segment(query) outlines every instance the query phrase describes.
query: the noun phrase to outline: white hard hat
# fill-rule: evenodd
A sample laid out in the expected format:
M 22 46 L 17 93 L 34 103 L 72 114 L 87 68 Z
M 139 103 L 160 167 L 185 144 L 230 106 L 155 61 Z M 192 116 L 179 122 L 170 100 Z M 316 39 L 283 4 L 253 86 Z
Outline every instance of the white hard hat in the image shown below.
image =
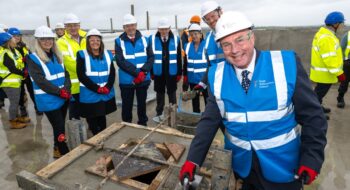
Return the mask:
M 44 25 L 39 27 L 35 30 L 34 37 L 39 38 L 55 38 L 56 36 L 52 31 L 51 29 Z
M 220 7 L 218 3 L 215 1 L 208 1 L 204 2 L 201 6 L 201 14 L 202 18 L 209 13 L 219 8 Z
M 102 39 L 102 35 L 100 31 L 95 28 L 90 30 L 87 32 L 86 38 L 90 36 L 100 36 Z
M 164 18 L 161 18 L 158 22 L 158 28 L 161 29 L 170 28 L 170 24 L 168 19 L 163 17 Z
M 4 30 L 8 29 L 8 26 L 4 24 L 0 24 L 0 28 Z
M 80 19 L 74 14 L 71 13 L 67 14 L 64 18 L 64 24 L 79 23 L 80 23 Z
M 138 23 L 137 22 L 136 18 L 132 15 L 130 14 L 126 14 L 125 16 L 124 14 L 123 21 L 123 25 L 134 24 Z
M 63 23 L 58 23 L 55 25 L 55 29 L 64 29 L 65 28 Z
M 216 31 L 215 40 L 217 41 L 226 36 L 233 33 L 246 29 L 253 27 L 253 23 L 242 13 L 237 11 L 228 11 L 223 13 L 219 19 L 216 24 L 215 31 Z
M 199 24 L 194 23 L 190 25 L 188 29 L 190 31 L 201 31 L 201 28 Z

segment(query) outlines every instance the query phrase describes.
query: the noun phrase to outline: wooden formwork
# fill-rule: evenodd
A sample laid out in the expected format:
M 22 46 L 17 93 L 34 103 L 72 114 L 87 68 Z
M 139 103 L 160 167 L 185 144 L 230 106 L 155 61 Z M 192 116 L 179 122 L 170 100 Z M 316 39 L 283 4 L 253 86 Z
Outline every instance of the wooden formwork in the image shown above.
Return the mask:
M 192 135 L 184 134 L 174 129 L 164 126 L 155 130 L 148 140 L 157 143 L 175 143 L 184 145 L 186 149 L 177 163 L 171 155 L 167 159 L 167 166 L 160 170 L 151 181 L 147 182 L 139 181 L 135 179 L 126 179 L 120 180 L 114 176 L 99 176 L 88 173 L 86 169 L 90 167 L 100 158 L 106 154 L 106 150 L 111 150 L 116 149 L 131 139 L 140 139 L 151 131 L 153 128 L 141 126 L 134 124 L 121 122 L 113 124 L 97 135 L 89 139 L 83 144 L 80 145 L 64 156 L 48 165 L 34 174 L 24 171 L 17 174 L 17 179 L 19 187 L 26 190 L 43 189 L 43 190 L 56 189 L 79 189 L 83 190 L 94 189 L 140 189 L 145 190 L 176 189 L 179 183 L 178 178 L 180 167 L 186 159 L 190 143 L 193 137 Z M 221 185 L 228 186 L 228 182 L 216 179 L 230 178 L 230 166 L 223 166 L 222 162 L 230 164 L 230 153 L 218 148 L 212 148 L 220 152 L 220 156 L 217 156 L 211 159 L 215 153 L 211 150 L 208 154 L 207 159 L 198 173 L 206 178 L 198 189 L 209 189 L 212 183 L 218 182 L 216 186 Z M 211 160 L 217 160 L 217 167 L 213 167 L 215 174 L 211 177 Z M 223 161 L 224 154 L 229 160 Z M 211 178 L 215 180 L 211 182 Z

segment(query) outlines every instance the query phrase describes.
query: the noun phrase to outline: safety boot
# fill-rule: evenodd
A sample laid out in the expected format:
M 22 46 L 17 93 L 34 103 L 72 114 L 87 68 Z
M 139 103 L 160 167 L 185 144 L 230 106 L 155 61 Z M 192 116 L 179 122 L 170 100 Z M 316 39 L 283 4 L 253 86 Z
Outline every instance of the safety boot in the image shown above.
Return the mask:
M 57 159 L 61 157 L 62 156 L 60 152 L 58 147 L 56 146 L 54 146 L 53 153 L 53 158 Z
M 323 112 L 326 113 L 330 113 L 331 111 L 331 109 L 326 107 L 322 106 Z
M 338 103 L 337 101 L 337 107 L 340 108 L 344 108 L 345 106 L 345 102 L 343 97 L 339 97 L 338 95 L 337 99 Z
M 25 116 L 21 117 L 17 117 L 16 120 L 21 123 L 29 123 L 31 121 L 29 117 Z
M 13 129 L 21 129 L 26 127 L 26 124 L 24 123 L 18 122 L 17 119 L 12 120 L 8 121 L 10 122 L 10 128 Z

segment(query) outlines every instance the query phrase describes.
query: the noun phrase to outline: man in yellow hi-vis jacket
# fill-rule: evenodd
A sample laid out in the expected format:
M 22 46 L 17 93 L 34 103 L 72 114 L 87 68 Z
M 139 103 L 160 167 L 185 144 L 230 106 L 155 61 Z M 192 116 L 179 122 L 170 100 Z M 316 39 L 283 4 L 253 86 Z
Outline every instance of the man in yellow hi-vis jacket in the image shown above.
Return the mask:
M 80 83 L 77 76 L 76 67 L 76 55 L 79 50 L 86 49 L 86 32 L 81 30 L 80 29 L 80 19 L 76 15 L 72 14 L 67 14 L 64 19 L 65 33 L 62 37 L 57 40 L 58 47 L 62 53 L 63 57 L 63 62 L 65 67 L 69 73 L 71 82 L 71 93 L 75 99 L 71 101 L 69 107 L 69 119 L 80 119 L 79 108 L 78 101 L 79 103 L 79 93 Z
M 322 105 L 322 100 L 329 90 L 332 84 L 346 80 L 342 68 L 343 64 L 342 51 L 340 46 L 339 41 L 335 34 L 339 30 L 344 27 L 344 15 L 340 12 L 332 12 L 327 15 L 325 22 L 325 26 L 321 27 L 314 37 L 312 45 L 310 76 L 311 80 L 317 84 L 314 90 L 317 95 L 320 102 Z M 324 113 L 329 113 L 331 110 L 328 108 L 323 107 Z M 329 117 L 327 114 L 327 120 Z

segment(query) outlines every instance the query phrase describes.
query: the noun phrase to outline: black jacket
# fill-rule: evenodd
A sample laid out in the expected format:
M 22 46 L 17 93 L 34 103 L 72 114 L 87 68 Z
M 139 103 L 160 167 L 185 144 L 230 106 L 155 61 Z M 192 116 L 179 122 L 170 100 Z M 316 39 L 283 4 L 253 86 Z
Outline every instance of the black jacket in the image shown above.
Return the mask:
M 117 109 L 116 104 L 115 98 L 110 99 L 112 100 L 106 101 L 102 101 L 94 103 L 85 103 L 79 102 L 80 106 L 80 115 L 83 117 L 88 118 L 101 116 L 106 115 L 113 112 Z M 100 86 L 95 83 L 86 75 L 86 71 L 85 60 L 81 57 L 79 53 L 77 53 L 77 75 L 80 82 L 90 90 L 96 92 L 96 94 L 99 87 Z M 110 70 L 110 72 L 106 86 L 108 89 L 112 89 L 115 79 L 115 70 L 114 65 L 115 64 L 111 63 Z M 99 59 L 101 58 L 97 57 L 93 59 Z
M 324 158 L 324 149 L 327 142 L 326 135 L 328 124 L 316 95 L 312 90 L 310 81 L 301 63 L 299 58 L 297 58 L 297 76 L 295 90 L 292 99 L 294 106 L 295 116 L 296 122 L 302 126 L 300 156 L 300 165 L 308 166 L 318 172 L 320 171 Z M 202 165 L 212 141 L 214 138 L 218 129 L 219 124 L 222 119 L 219 108 L 214 97 L 209 90 L 209 96 L 207 100 L 207 105 L 199 123 L 197 125 L 196 134 L 191 144 L 187 159 L 199 165 Z M 256 61 L 260 57 L 258 51 Z
M 115 43 L 115 57 L 114 57 L 119 68 L 126 72 L 134 77 L 138 76 L 137 68 L 133 64 L 129 62 L 124 58 L 123 53 L 121 47 L 116 44 L 118 43 Z M 152 68 L 154 60 L 154 55 L 152 50 L 151 49 L 150 45 L 148 45 L 147 50 L 147 61 L 140 70 L 146 73 L 146 74 L 150 72 Z M 122 40 L 131 42 L 134 46 L 134 42 L 133 41 L 132 43 L 125 32 L 120 35 L 120 37 Z M 135 41 L 136 41 L 142 37 L 142 35 L 137 29 L 135 37 Z M 145 86 L 150 84 L 150 81 L 145 81 L 140 84 L 136 86 Z M 130 85 L 120 84 L 121 87 L 134 87 L 134 85 Z
M 154 76 L 154 90 L 157 92 L 164 92 L 165 87 L 167 87 L 167 92 L 170 93 L 176 91 L 177 87 L 177 82 L 176 80 L 177 76 L 181 76 L 182 74 L 182 61 L 181 50 L 182 52 L 181 44 L 178 44 L 177 49 L 177 74 L 175 75 L 170 75 L 169 72 L 169 43 L 171 38 L 174 39 L 174 35 L 170 30 L 168 40 L 165 42 L 162 41 L 161 37 L 159 32 L 156 33 L 156 38 L 159 38 L 162 44 L 162 75 L 160 76 Z M 151 75 L 153 75 L 153 69 L 151 69 Z

